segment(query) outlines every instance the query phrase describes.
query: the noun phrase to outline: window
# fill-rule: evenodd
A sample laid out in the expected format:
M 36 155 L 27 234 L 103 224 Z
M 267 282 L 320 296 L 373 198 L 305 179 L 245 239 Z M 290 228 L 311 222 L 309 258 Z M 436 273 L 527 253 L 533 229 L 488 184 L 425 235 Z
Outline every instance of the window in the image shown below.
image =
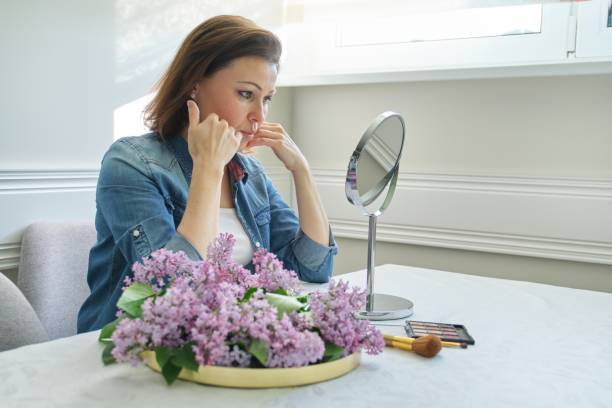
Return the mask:
M 375 74 L 363 80 L 367 82 L 385 81 L 385 74 L 417 72 L 438 72 L 446 70 L 537 65 L 556 63 L 567 60 L 569 23 L 572 7 L 571 2 L 557 2 L 526 0 L 503 1 L 489 0 L 458 0 L 416 1 L 382 0 L 375 3 L 362 0 L 340 0 L 332 1 L 312 0 L 308 1 L 289 1 L 285 6 L 285 23 L 278 31 L 282 38 L 287 52 L 279 81 L 285 84 L 300 84 L 300 78 L 319 77 L 312 82 L 304 79 L 303 84 L 316 83 L 321 79 L 337 76 Z M 335 83 L 323 80 L 318 83 Z
M 351 18 L 339 21 L 336 39 L 337 45 L 341 47 L 365 45 L 439 41 L 512 35 L 535 34 L 541 32 L 542 4 L 531 5 L 472 8 L 431 12 L 424 12 L 373 18 L 369 17 Z

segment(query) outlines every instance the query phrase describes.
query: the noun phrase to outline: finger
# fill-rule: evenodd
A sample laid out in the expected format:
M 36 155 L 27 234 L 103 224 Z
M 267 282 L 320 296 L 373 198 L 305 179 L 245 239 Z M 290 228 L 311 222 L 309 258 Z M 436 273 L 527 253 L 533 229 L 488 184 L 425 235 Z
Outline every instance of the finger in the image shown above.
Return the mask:
M 255 138 L 249 142 L 248 141 L 247 146 L 251 147 L 258 146 L 263 146 L 274 147 L 278 146 L 282 144 L 282 140 L 277 139 L 265 138 Z
M 214 122 L 219 122 L 219 117 L 215 112 L 211 113 L 207 116 L 206 120 L 210 120 Z
M 286 136 L 282 133 L 275 131 L 260 128 L 255 136 L 255 138 L 262 137 L 264 137 L 276 139 L 281 139 L 285 137 Z
M 260 127 L 260 128 L 269 129 L 267 130 L 275 129 L 284 132 L 284 129 L 281 124 L 277 123 L 265 122 L 263 122 Z
M 243 136 L 242 132 L 236 130 L 232 128 L 229 128 L 230 132 L 228 132 L 231 136 L 234 139 L 238 141 L 239 144 L 242 140 Z
M 191 128 L 196 127 L 199 123 L 200 116 L 200 112 L 197 104 L 192 100 L 188 100 L 187 102 L 189 121 L 189 127 Z

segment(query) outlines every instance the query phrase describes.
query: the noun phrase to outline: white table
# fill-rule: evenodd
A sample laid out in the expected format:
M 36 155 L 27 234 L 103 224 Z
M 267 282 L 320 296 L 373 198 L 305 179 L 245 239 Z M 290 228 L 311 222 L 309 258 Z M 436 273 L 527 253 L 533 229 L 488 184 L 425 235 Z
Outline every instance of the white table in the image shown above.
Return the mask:
M 445 349 L 433 359 L 426 359 L 412 353 L 387 348 L 380 356 L 364 356 L 361 366 L 341 378 L 313 385 L 286 389 L 246 390 L 214 387 L 179 381 L 169 388 L 160 375 L 143 366 L 135 368 L 125 364 L 104 367 L 101 362 L 101 346 L 97 342 L 97 332 L 72 337 L 0 353 L 0 407 L 27 407 L 31 406 L 72 407 L 120 406 L 137 407 L 177 406 L 212 407 L 400 407 L 612 407 L 612 294 L 392 265 L 377 267 L 376 292 L 406 296 L 416 304 L 412 319 L 465 324 L 476 341 L 476 345 L 467 349 Z M 365 286 L 365 271 L 340 276 L 359 286 Z M 403 334 L 401 328 L 384 326 L 381 330 L 394 334 Z

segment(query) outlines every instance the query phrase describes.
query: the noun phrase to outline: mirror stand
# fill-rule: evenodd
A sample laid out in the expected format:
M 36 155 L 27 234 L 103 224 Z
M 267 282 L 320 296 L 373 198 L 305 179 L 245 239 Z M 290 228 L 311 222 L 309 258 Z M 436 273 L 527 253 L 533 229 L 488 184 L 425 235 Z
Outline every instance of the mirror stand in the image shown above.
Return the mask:
M 358 318 L 370 320 L 391 320 L 405 318 L 413 314 L 413 302 L 407 299 L 400 297 L 391 295 L 374 293 L 375 255 L 377 213 L 369 215 L 368 246 L 367 271 L 367 295 L 366 308 L 357 313 Z
M 388 207 L 394 195 L 399 172 L 399 166 L 405 135 L 405 125 L 401 115 L 390 110 L 379 115 L 370 125 L 360 140 L 349 161 L 345 186 L 345 191 L 348 201 L 360 209 L 363 215 L 369 216 L 367 274 L 367 294 L 365 310 L 356 313 L 357 318 L 372 320 L 391 320 L 405 318 L 412 315 L 414 306 L 412 301 L 396 296 L 374 293 L 376 229 L 377 219 Z M 383 195 L 386 188 L 387 192 Z

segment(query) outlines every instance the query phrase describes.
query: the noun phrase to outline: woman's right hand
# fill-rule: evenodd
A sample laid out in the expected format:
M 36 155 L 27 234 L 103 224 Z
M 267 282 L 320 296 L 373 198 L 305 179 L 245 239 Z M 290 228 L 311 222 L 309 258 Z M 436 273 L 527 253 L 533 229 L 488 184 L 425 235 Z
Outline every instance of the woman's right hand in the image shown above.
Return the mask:
M 188 100 L 187 103 L 189 118 L 188 137 L 188 149 L 195 166 L 200 165 L 222 171 L 225 165 L 229 162 L 239 149 L 241 139 L 242 139 L 240 132 L 236 132 L 226 121 L 221 119 L 214 113 L 210 114 L 206 119 L 200 122 L 200 110 L 196 103 L 192 100 Z

